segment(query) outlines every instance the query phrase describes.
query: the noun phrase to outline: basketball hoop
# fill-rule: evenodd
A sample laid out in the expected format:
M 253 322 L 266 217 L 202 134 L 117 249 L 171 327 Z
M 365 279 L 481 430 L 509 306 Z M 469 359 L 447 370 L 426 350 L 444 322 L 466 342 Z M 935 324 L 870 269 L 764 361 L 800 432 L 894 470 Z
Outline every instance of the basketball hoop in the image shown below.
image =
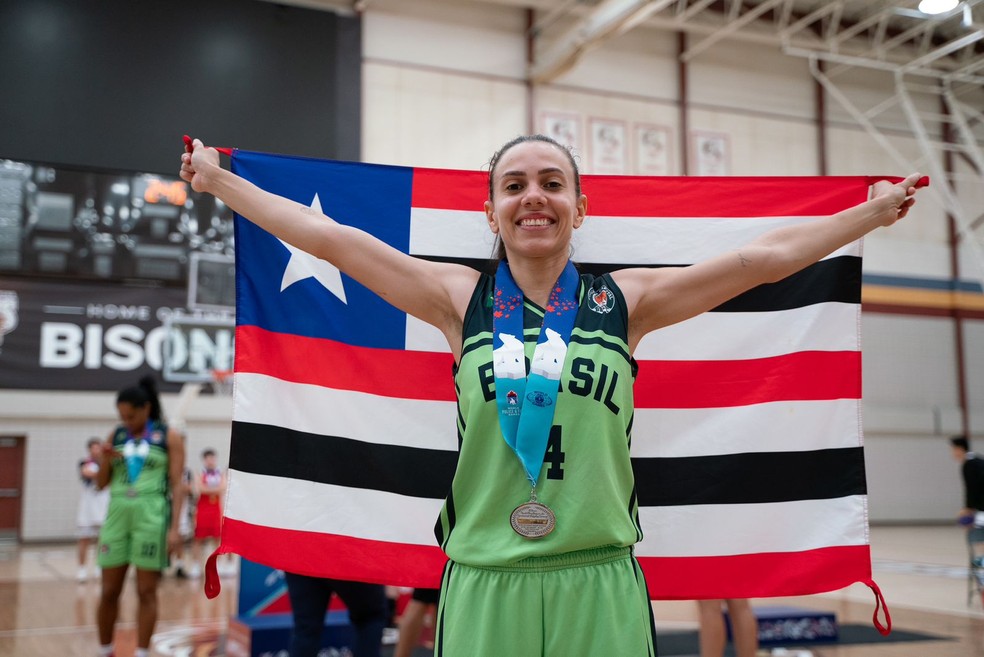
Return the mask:
M 217 395 L 227 396 L 231 396 L 234 388 L 234 370 L 211 370 L 212 379 L 211 384 L 213 392 Z

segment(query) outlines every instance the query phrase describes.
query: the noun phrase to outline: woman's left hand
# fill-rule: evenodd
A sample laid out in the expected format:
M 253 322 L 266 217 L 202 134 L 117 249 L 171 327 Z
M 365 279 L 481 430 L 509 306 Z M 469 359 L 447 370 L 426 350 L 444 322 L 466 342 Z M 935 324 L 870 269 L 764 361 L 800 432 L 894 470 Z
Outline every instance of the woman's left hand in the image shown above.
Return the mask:
M 885 226 L 890 226 L 900 219 L 906 216 L 909 210 L 915 202 L 914 196 L 917 189 L 917 184 L 922 177 L 921 173 L 913 173 L 900 182 L 894 184 L 886 180 L 877 181 L 873 187 L 872 199 L 885 199 L 890 204 L 886 210 L 885 220 L 881 224 Z

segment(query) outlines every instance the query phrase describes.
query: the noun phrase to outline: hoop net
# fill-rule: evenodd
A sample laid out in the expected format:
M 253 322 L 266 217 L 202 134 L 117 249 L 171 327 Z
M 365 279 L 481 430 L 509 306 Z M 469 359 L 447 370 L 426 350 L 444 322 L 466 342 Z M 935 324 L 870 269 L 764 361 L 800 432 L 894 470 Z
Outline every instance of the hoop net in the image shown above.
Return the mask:
M 218 395 L 231 396 L 234 388 L 234 374 L 233 370 L 211 370 L 212 378 L 211 384 L 213 392 Z

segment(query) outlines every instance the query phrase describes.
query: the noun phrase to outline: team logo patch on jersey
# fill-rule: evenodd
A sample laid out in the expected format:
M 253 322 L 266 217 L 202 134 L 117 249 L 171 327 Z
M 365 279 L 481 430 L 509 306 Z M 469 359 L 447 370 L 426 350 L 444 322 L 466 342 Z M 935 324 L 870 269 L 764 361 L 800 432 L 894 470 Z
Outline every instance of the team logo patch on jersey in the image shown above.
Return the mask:
M 591 292 L 588 296 L 588 305 L 591 310 L 600 314 L 607 314 L 615 307 L 615 298 L 613 293 L 603 284 L 600 289 Z
M 539 391 L 534 391 L 527 394 L 526 397 L 527 401 L 539 407 L 544 407 L 552 405 L 553 401 L 549 395 Z

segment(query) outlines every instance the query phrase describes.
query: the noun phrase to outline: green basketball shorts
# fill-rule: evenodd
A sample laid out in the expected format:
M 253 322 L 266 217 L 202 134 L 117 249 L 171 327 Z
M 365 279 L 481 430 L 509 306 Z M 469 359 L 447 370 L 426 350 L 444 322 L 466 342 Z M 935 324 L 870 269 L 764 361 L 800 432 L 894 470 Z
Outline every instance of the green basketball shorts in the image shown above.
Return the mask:
M 527 559 L 507 567 L 477 567 L 449 561 L 443 576 L 436 632 L 435 657 L 596 657 L 600 655 L 616 655 L 620 657 L 656 657 L 655 636 L 652 610 L 643 573 L 630 548 L 607 547 L 552 556 Z
M 141 495 L 131 498 L 119 495 L 111 499 L 106 519 L 100 531 L 98 554 L 99 567 L 110 568 L 130 564 L 142 570 L 162 570 L 168 565 L 167 544 L 167 533 L 170 522 L 170 502 L 161 495 Z

